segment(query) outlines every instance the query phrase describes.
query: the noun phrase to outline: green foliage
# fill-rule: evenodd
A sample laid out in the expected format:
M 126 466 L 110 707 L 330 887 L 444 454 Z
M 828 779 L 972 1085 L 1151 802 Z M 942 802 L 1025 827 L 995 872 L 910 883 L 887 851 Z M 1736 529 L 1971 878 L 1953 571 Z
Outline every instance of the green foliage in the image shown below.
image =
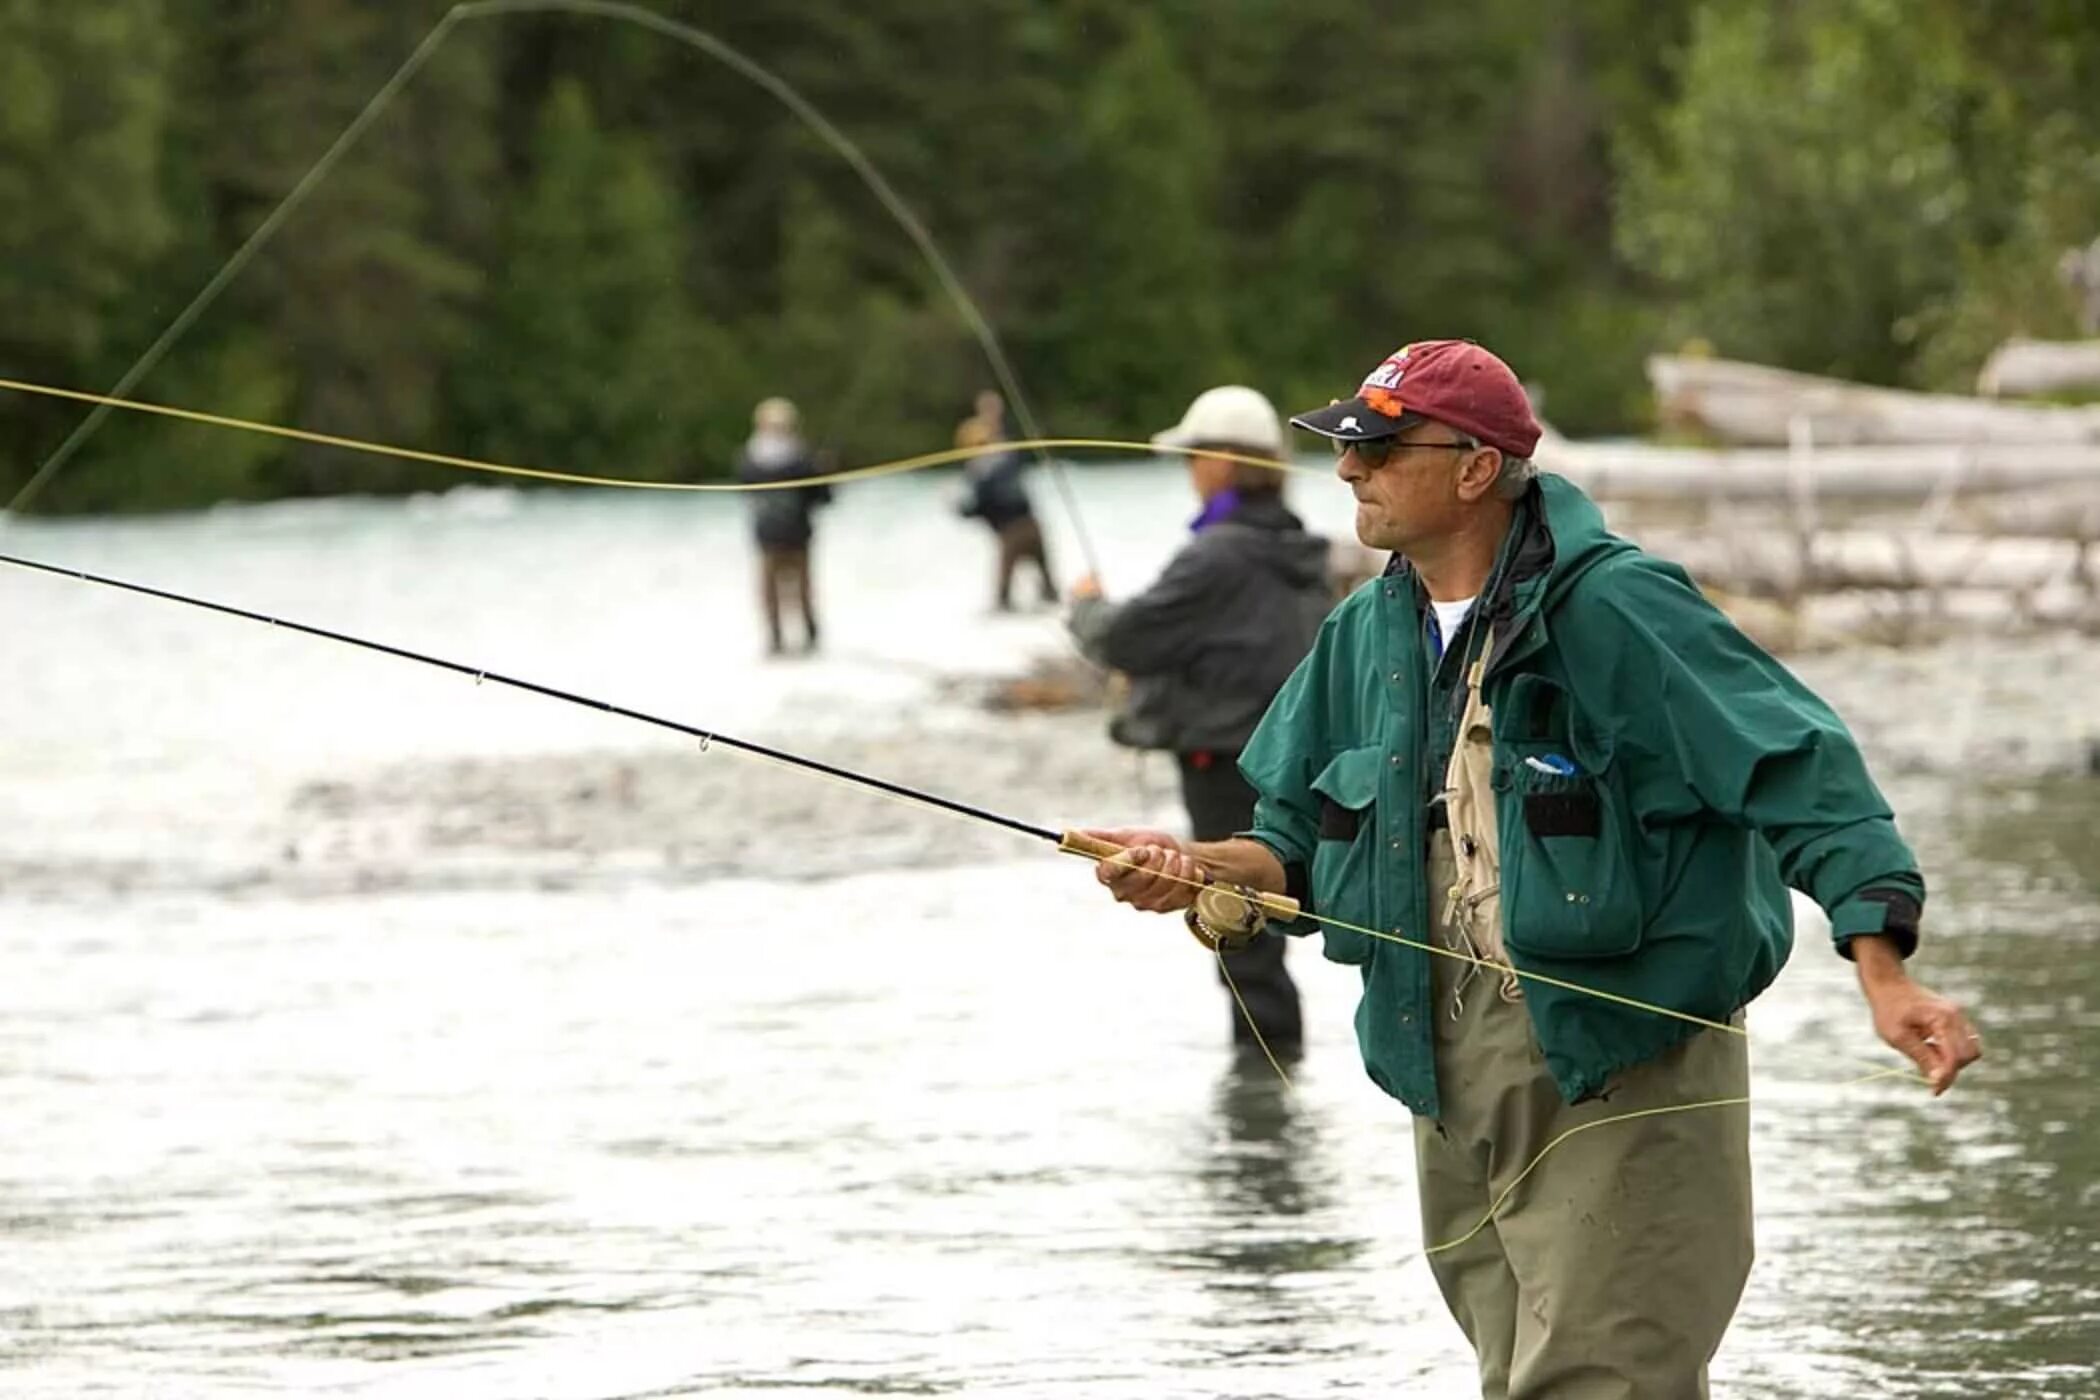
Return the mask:
M 2051 271 L 2061 250 L 2100 234 L 2100 168 L 2092 154 L 2100 132 L 2100 56 L 2088 6 L 1973 4 L 1962 0 L 1852 0 L 1832 5 L 1768 6 L 1707 3 L 1682 66 L 1681 92 L 1648 135 L 1623 137 L 1619 240 L 1626 261 L 1656 282 L 1667 299 L 1665 338 L 1701 338 L 1725 354 L 1872 381 L 1966 390 L 1990 350 L 2009 334 L 2072 335 L 2071 304 Z
M 640 140 L 602 131 L 580 84 L 563 80 L 548 97 L 533 148 L 534 175 L 522 190 L 482 316 L 483 344 L 461 375 L 460 393 L 467 451 L 509 463 L 589 474 L 671 479 L 681 474 L 694 327 L 682 291 L 678 203 Z
M 1141 9 L 1132 12 L 1127 36 L 1095 71 L 1079 100 L 1075 173 L 1088 201 L 1064 212 L 1066 288 L 1053 316 L 1052 344 L 1064 363 L 1065 412 L 1080 434 L 1109 433 L 1126 424 L 1172 422 L 1191 396 L 1190 387 L 1235 377 L 1239 367 L 1225 336 L 1223 253 L 1216 205 L 1220 155 L 1198 94 L 1157 22 Z
M 120 413 L 107 420 L 92 450 L 60 476 L 46 501 L 72 511 L 126 512 L 175 509 L 205 501 L 269 499 L 283 494 L 281 478 L 291 454 L 287 443 L 279 438 Z M 200 340 L 156 377 L 156 398 L 180 406 L 208 405 L 213 413 L 263 422 L 284 422 L 291 418 L 296 386 L 290 367 L 277 357 L 275 344 L 265 333 L 253 328 Z
M 1917 378 L 1927 385 L 1959 392 L 1970 392 L 1978 369 L 1994 348 L 2010 338 L 2079 339 L 2075 302 L 2057 273 L 2056 264 L 2064 249 L 2087 244 L 2100 229 L 2100 151 L 2074 134 L 2071 123 L 2058 118 L 2034 133 L 2031 158 L 2020 172 L 2009 203 L 2010 226 L 1995 243 L 1977 236 L 1964 241 L 1953 287 L 1919 313 L 1922 345 L 1917 360 Z
M 75 388 L 79 366 L 100 363 L 121 325 L 126 294 L 174 238 L 173 220 L 160 184 L 163 144 L 171 100 L 171 39 L 153 0 L 110 0 L 62 6 L 35 0 L 0 0 L 0 364 L 11 377 L 56 379 Z M 81 411 L 44 402 L 26 403 L 9 397 L 0 400 L 0 440 L 23 446 L 54 446 Z M 0 484 L 11 488 L 29 476 L 36 463 L 17 449 L 0 459 Z
M 1957 57 L 1923 13 L 1899 0 L 1856 0 L 1843 6 L 1709 5 L 1700 15 L 1685 67 L 1682 99 L 1664 119 L 1655 145 L 1628 148 L 1620 230 L 1626 256 L 1678 296 L 1669 323 L 1678 336 L 1704 338 L 1724 354 L 1885 383 L 1902 378 L 1918 331 L 1911 314 L 1946 293 L 1954 279 L 1971 203 L 1951 138 L 1952 115 L 1967 83 Z
M 150 263 L 173 236 L 158 182 L 161 142 L 170 100 L 168 70 L 171 48 L 156 5 L 147 0 L 56 6 L 33 0 L 0 0 L 0 172 L 0 307 L 0 342 L 12 357 L 77 360 L 99 352 L 128 278 Z

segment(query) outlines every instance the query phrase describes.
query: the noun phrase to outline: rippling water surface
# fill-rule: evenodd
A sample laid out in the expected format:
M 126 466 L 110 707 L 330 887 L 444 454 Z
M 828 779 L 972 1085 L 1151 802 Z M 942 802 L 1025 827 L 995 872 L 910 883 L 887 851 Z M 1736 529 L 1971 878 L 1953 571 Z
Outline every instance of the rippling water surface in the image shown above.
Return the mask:
M 1406 1116 L 1363 1079 L 1348 1032 L 1355 974 L 1299 951 L 1314 1038 L 1288 1092 L 1265 1065 L 1235 1062 L 1207 965 L 1176 927 L 1108 908 L 1082 867 L 1023 840 L 783 773 L 640 726 L 268 629 L 7 571 L 0 758 L 0 1394 L 648 1397 L 812 1392 L 1060 1396 L 1463 1396 L 1471 1368 L 1420 1259 Z M 2083 775 L 2100 673 L 2090 642 L 2042 638 L 1803 662 L 1863 734 L 1935 884 L 1924 975 L 1974 1005 L 1991 1058 L 1948 1100 L 1846 1078 L 1881 1062 L 1849 975 L 1811 926 L 1779 986 L 1753 1009 L 1760 1261 L 1715 1373 L 1725 1395 L 2072 1396 L 2100 1395 L 2100 1115 L 2089 1077 L 2100 1046 L 2100 780 Z M 827 524 L 819 575 L 833 652 L 812 662 L 761 663 L 740 514 L 734 501 L 467 492 L 432 501 L 275 506 L 137 523 L 13 524 L 0 546 L 414 646 L 879 771 L 1042 823 L 1171 816 L 1170 774 L 1108 747 L 1096 715 L 994 717 L 952 678 L 1004 673 L 1058 647 L 1051 617 L 987 617 L 987 543 L 947 515 L 933 483 L 900 480 L 846 492 Z M 1114 587 L 1137 585 L 1172 547 L 1186 508 L 1173 472 L 1090 469 L 1079 482 Z M 1345 527 L 1347 500 L 1309 487 L 1299 500 L 1323 525 Z

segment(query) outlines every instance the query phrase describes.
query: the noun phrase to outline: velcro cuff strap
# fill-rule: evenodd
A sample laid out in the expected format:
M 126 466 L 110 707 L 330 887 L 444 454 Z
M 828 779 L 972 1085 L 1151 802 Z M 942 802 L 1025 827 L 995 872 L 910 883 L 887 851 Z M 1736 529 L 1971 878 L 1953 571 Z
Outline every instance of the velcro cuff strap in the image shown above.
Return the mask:
M 1921 908 L 1916 898 L 1905 890 L 1881 887 L 1858 891 L 1831 911 L 1832 937 L 1849 957 L 1848 943 L 1851 938 L 1863 934 L 1886 935 L 1896 942 L 1900 955 L 1908 959 L 1918 945 Z
M 1363 813 L 1344 806 L 1322 795 L 1320 799 L 1320 813 L 1319 836 L 1321 840 L 1340 841 L 1353 841 L 1359 833 Z

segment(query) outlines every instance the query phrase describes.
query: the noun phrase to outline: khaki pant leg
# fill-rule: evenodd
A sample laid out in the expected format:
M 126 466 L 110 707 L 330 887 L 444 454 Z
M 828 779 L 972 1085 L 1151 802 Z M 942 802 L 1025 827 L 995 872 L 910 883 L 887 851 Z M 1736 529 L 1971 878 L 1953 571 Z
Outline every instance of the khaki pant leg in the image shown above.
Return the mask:
M 1516 1280 L 1519 1303 L 1508 1393 L 1510 1400 L 1676 1400 L 1707 1396 L 1707 1368 L 1735 1311 L 1753 1258 L 1747 1105 L 1683 1107 L 1748 1095 L 1747 1041 L 1742 1035 L 1707 1029 L 1663 1056 L 1622 1074 L 1604 1098 L 1568 1108 L 1541 1070 L 1506 1122 L 1493 1169 L 1497 1192 L 1537 1160 L 1497 1215 L 1497 1228 Z M 1604 1121 L 1643 1109 L 1682 1109 L 1623 1121 Z
M 1505 1400 L 1516 1339 L 1518 1291 L 1498 1230 L 1492 1223 L 1459 1246 L 1428 1255 L 1431 1272 L 1451 1314 L 1474 1349 L 1483 1400 Z M 1413 1124 L 1424 1245 L 1430 1247 L 1462 1239 L 1479 1226 L 1491 1203 L 1485 1151 L 1459 1144 L 1437 1121 L 1418 1117 Z
M 1502 1400 L 1507 1394 L 1518 1321 L 1519 1287 L 1498 1228 L 1492 1223 L 1480 1228 L 1494 1201 L 1494 1137 L 1512 1086 L 1530 1081 L 1534 1056 L 1520 1007 L 1516 1018 L 1501 1015 L 1496 976 L 1449 957 L 1431 954 L 1435 1055 L 1441 1118 L 1416 1118 L 1414 1132 L 1424 1245 L 1431 1271 L 1451 1313 L 1475 1351 L 1483 1400 Z M 1442 896 L 1457 874 L 1447 832 L 1434 836 L 1428 861 L 1432 922 L 1429 939 L 1441 948 L 1451 945 Z

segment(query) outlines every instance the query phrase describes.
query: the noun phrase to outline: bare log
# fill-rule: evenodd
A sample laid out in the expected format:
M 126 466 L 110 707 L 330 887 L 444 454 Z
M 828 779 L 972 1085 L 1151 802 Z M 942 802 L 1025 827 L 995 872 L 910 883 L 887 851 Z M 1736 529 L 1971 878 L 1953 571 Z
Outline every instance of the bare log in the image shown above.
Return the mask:
M 1742 362 L 1695 357 L 1660 355 L 1648 359 L 1647 370 L 1663 422 L 1690 423 L 1729 442 L 1778 445 L 1805 431 L 1817 446 L 1886 443 L 2100 443 L 2100 407 L 2013 404 L 1958 395 L 1920 393 L 1869 386 Z
M 1536 451 L 1540 468 L 1565 475 L 1596 498 L 1627 501 L 1791 501 L 1804 483 L 1820 496 L 1889 501 L 1919 501 L 1941 493 L 1975 494 L 2064 484 L 2100 487 L 2100 444 L 1890 445 L 1814 448 L 1804 452 L 1758 448 L 1698 449 L 1635 443 L 1580 442 L 1548 436 Z
M 1923 590 L 2038 594 L 2058 585 L 2086 588 L 2087 553 L 2077 541 L 1896 531 L 1836 530 L 1819 532 L 1806 542 L 1787 530 L 1765 529 L 1720 532 L 1642 531 L 1641 543 L 1653 552 L 1681 563 L 1704 584 L 1753 596 L 1791 598 L 1807 592 L 1862 590 Z
M 2092 487 L 2072 487 L 2035 490 L 1996 497 L 1973 512 L 1992 534 L 2036 536 L 2085 541 L 2100 541 L 2100 482 Z
M 2015 338 L 1999 346 L 1989 357 L 1978 376 L 1977 393 L 1987 396 L 2041 395 L 2071 390 L 2100 390 L 2100 340 L 2068 341 L 2043 341 Z

